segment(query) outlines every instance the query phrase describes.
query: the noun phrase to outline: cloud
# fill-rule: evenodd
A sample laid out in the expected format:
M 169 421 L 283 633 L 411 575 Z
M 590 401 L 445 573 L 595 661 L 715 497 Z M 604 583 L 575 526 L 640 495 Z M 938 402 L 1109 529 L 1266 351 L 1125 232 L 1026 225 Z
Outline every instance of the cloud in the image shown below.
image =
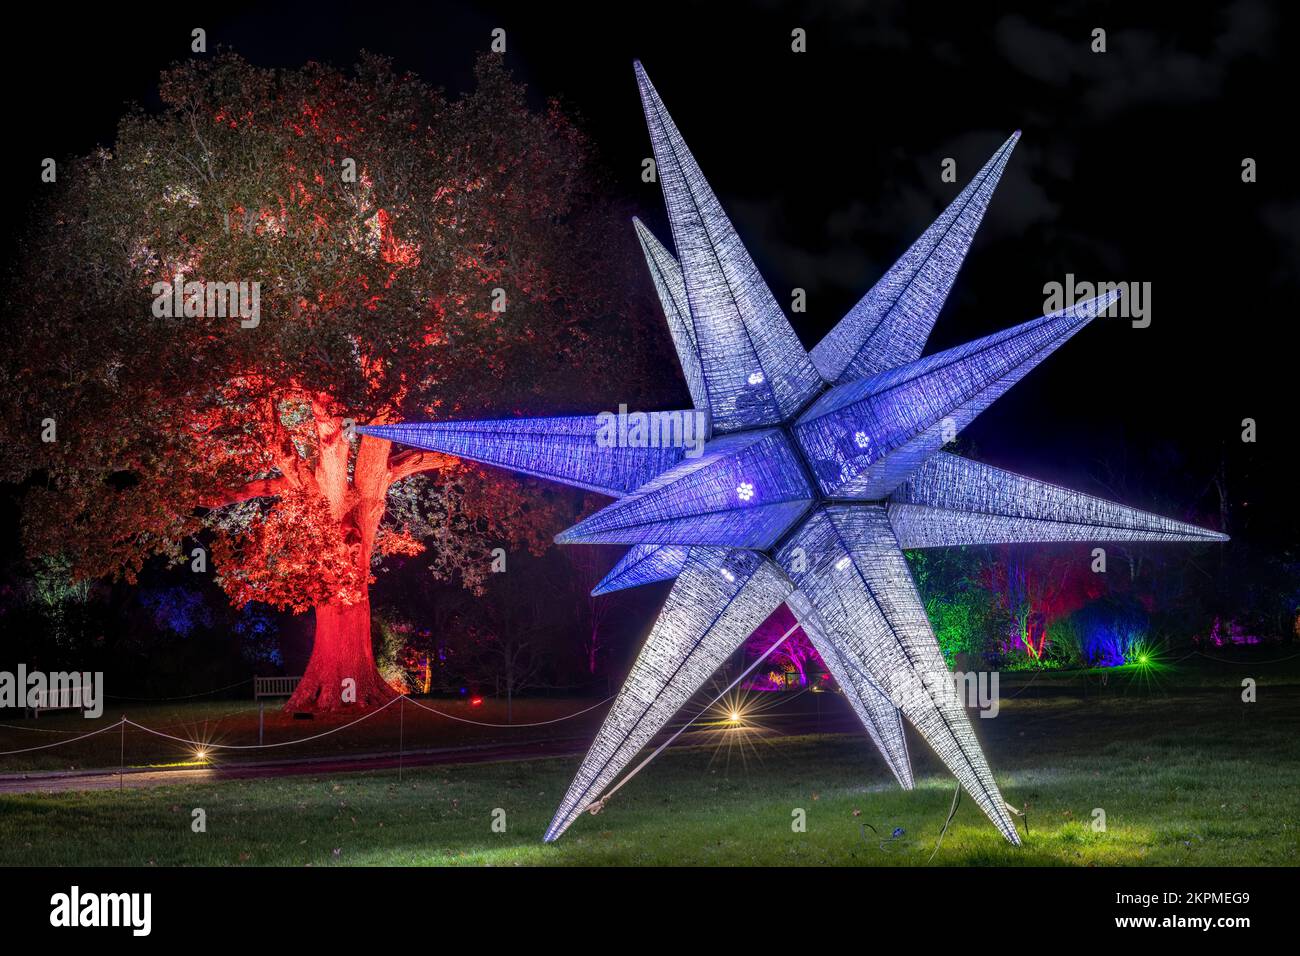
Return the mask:
M 963 133 L 917 155 L 894 149 L 890 163 L 891 174 L 870 184 L 869 193 L 845 196 L 843 203 L 829 210 L 813 244 L 796 244 L 791 237 L 804 231 L 790 226 L 798 217 L 798 195 L 731 199 L 727 208 L 754 257 L 780 270 L 780 276 L 766 275 L 781 301 L 786 301 L 782 279 L 805 288 L 815 300 L 825 291 L 837 296 L 849 294 L 855 302 L 935 219 L 1001 145 L 1012 130 L 981 130 Z M 1060 205 L 1049 197 L 1048 184 L 1035 176 L 1054 167 L 1068 176 L 1070 165 L 1068 157 L 1049 155 L 1042 146 L 1028 146 L 1022 140 L 1003 174 L 976 240 L 978 244 L 1021 238 L 1038 225 L 1052 222 L 1059 216 Z M 939 176 L 941 160 L 948 156 L 957 160 L 957 183 L 942 183 Z
M 1300 200 L 1266 202 L 1259 210 L 1259 218 L 1265 233 L 1271 236 L 1275 243 L 1279 265 L 1272 277 L 1279 284 L 1294 285 L 1300 272 Z
M 1265 55 L 1272 50 L 1275 31 L 1272 9 L 1258 0 L 1240 0 L 1213 18 L 1185 21 L 1192 26 L 1189 34 L 1107 26 L 1108 17 L 1098 16 L 1095 26 L 1107 28 L 1107 53 L 1101 54 L 1091 52 L 1091 27 L 1080 26 L 1077 33 L 1064 34 L 1042 27 L 1017 14 L 1004 17 L 993 29 L 999 51 L 1013 67 L 1037 81 L 1055 87 L 1079 85 L 1079 100 L 1096 119 L 1129 109 L 1153 104 L 1194 103 L 1214 99 L 1223 94 L 1226 78 L 1234 62 L 1248 56 Z

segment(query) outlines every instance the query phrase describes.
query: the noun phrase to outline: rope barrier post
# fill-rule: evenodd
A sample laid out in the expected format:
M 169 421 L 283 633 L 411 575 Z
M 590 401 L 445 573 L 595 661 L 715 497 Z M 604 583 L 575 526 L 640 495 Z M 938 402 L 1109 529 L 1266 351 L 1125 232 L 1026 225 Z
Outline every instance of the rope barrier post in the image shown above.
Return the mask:
M 124 789 L 124 756 L 126 719 L 124 714 L 119 722 L 120 730 L 120 757 L 119 780 L 119 790 Z
M 399 763 L 398 767 L 399 773 L 399 783 L 401 782 L 402 776 L 403 755 L 404 743 L 404 708 L 405 696 L 403 693 L 399 702 Z
M 264 700 L 259 698 L 259 738 L 258 743 L 259 747 L 263 745 L 264 721 Z

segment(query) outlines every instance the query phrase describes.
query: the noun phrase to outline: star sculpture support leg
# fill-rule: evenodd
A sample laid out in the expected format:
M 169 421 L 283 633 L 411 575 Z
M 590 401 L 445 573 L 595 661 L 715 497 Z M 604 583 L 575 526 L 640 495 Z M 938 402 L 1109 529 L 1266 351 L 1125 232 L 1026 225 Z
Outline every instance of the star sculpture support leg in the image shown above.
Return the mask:
M 809 598 L 801 592 L 795 592 L 786 601 L 816 651 L 826 665 L 900 785 L 905 790 L 913 790 L 914 784 L 900 711 L 889 697 L 871 677 L 855 663 L 852 649 L 844 646 L 842 638 L 823 623 Z
M 905 560 L 881 505 L 842 505 L 821 508 L 804 523 L 776 557 L 814 609 L 850 666 L 861 668 L 913 724 L 988 817 L 1011 843 L 1019 844 L 1018 834 L 958 697 Z
M 564 798 L 544 839 L 554 841 L 614 780 L 622 770 L 790 592 L 789 582 L 769 561 L 751 552 L 695 547 L 684 566 L 653 629 Z
M 478 422 L 438 422 L 362 427 L 357 431 L 605 494 L 616 501 L 557 537 L 561 543 L 614 542 L 633 546 L 595 593 L 677 577 L 667 602 L 545 836 L 552 842 L 596 800 L 718 667 L 783 600 L 789 604 L 901 786 L 913 783 L 901 719 L 911 722 L 1008 841 L 1020 839 L 952 683 L 901 549 L 1035 541 L 1222 541 L 1226 536 L 943 453 L 940 447 L 1043 359 L 1113 304 L 1113 295 L 1094 299 L 953 349 L 923 357 L 922 350 L 1020 134 L 1010 137 L 954 201 L 809 356 L 790 327 L 640 64 L 636 72 L 678 259 L 640 223 L 634 223 L 696 408 L 709 414 L 712 436 L 696 460 L 676 448 L 612 446 L 601 438 L 600 415 Z

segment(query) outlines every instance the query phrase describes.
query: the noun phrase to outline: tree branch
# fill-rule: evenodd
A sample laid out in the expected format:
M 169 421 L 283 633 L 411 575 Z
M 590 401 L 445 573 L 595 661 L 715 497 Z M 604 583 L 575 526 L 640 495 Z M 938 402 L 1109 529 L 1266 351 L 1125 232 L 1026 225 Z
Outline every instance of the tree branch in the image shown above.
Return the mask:
M 300 489 L 316 487 L 316 477 L 307 462 L 298 454 L 291 435 L 284 426 L 279 413 L 279 397 L 273 393 L 265 398 L 267 421 L 273 433 L 273 444 L 271 451 L 275 464 L 290 487 Z
M 268 497 L 278 495 L 292 488 L 291 482 L 285 476 L 278 476 L 273 478 L 253 480 L 242 486 L 221 491 L 200 501 L 202 507 L 214 509 L 260 497 Z
M 452 467 L 457 460 L 454 456 L 447 455 L 442 453 L 407 449 L 389 459 L 389 483 L 394 483 L 415 474 L 430 471 L 438 471 Z

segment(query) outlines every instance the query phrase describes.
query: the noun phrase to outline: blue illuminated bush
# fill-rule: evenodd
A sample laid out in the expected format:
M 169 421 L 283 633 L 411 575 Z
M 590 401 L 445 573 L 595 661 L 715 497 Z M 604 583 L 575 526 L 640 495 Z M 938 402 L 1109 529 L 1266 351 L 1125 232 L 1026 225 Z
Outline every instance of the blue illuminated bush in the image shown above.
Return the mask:
M 1111 667 L 1124 665 L 1132 647 L 1146 640 L 1149 623 L 1148 613 L 1138 601 L 1124 597 L 1106 597 L 1091 602 L 1069 617 L 1072 640 L 1076 643 L 1081 664 L 1095 667 Z

